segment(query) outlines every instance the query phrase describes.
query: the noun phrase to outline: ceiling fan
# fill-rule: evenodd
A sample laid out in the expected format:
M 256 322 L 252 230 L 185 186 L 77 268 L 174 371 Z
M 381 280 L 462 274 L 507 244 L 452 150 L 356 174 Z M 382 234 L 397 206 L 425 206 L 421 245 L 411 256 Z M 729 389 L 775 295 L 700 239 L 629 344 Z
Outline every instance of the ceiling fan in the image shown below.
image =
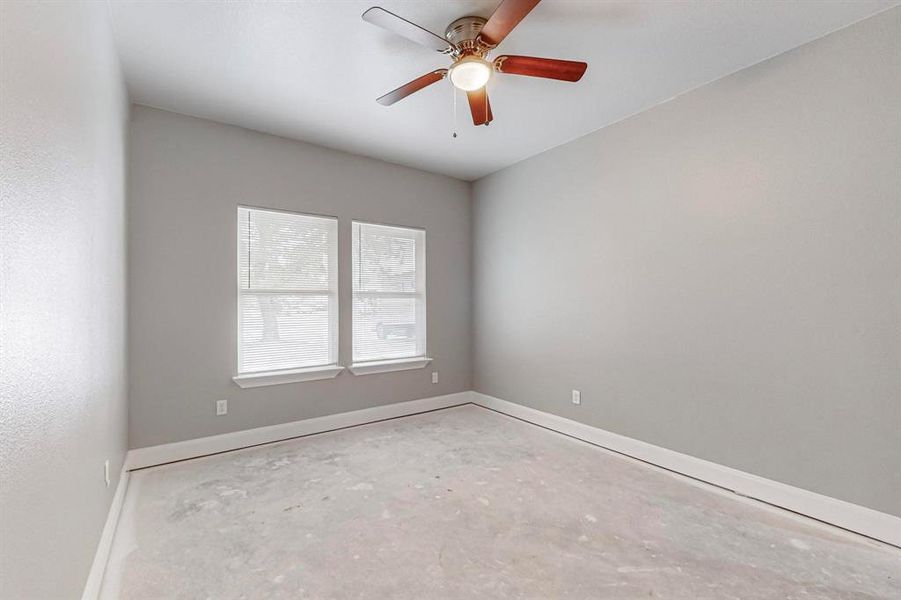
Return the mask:
M 381 105 L 389 106 L 422 89 L 447 77 L 456 88 L 466 92 L 474 125 L 488 125 L 493 117 L 485 86 L 494 72 L 576 82 L 580 80 L 588 65 L 584 62 L 522 56 L 503 55 L 491 60 L 488 56 L 541 0 L 503 0 L 488 20 L 473 16 L 463 17 L 454 21 L 447 27 L 443 38 L 380 7 L 373 7 L 362 13 L 362 19 L 431 49 L 449 56 L 453 62 L 449 68 L 434 70 L 376 99 Z

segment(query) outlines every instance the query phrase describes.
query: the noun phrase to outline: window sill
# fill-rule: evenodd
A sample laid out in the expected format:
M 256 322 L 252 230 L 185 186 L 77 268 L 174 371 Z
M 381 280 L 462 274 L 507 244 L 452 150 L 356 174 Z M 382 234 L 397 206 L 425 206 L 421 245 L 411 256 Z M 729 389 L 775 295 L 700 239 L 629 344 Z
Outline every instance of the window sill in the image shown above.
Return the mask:
M 244 374 L 233 377 L 233 381 L 242 388 L 249 388 L 317 380 L 335 378 L 345 368 L 339 365 L 323 366 L 286 370 Z
M 418 357 L 414 358 L 397 359 L 356 363 L 352 364 L 349 368 L 354 375 L 363 375 L 425 368 L 433 359 L 426 357 Z

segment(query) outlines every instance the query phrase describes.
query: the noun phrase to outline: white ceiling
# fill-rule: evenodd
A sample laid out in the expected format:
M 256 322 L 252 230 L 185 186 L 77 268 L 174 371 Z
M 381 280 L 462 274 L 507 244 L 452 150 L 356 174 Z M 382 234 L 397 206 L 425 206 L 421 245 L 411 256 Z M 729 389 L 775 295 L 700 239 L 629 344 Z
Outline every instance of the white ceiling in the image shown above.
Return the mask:
M 375 98 L 418 76 L 448 64 L 448 58 L 361 21 L 360 14 L 375 3 L 441 35 L 449 22 L 463 15 L 489 16 L 499 0 L 421 1 L 402 0 L 257 2 L 154 1 L 112 0 L 113 24 L 129 90 L 135 102 L 224 122 L 461 178 L 470 181 L 624 118 L 691 89 L 785 51 L 899 3 L 895 0 L 786 0 L 659 2 L 543 0 L 493 54 L 519 54 L 588 61 L 590 67 L 581 82 L 575 84 L 498 74 L 488 85 L 495 119 L 489 127 L 473 128 L 463 96 L 458 99 L 458 137 L 453 140 L 453 89 L 446 79 L 388 108 L 375 103 Z

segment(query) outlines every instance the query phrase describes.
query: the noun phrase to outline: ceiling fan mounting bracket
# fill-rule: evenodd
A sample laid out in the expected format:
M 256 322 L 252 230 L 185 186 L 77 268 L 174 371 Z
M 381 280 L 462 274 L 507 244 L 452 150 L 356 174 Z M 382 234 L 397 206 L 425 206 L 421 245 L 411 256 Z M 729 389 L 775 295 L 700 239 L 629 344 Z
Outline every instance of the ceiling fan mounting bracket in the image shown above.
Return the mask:
M 458 19 L 454 21 L 446 28 L 445 37 L 457 50 L 456 54 L 460 56 L 471 55 L 486 56 L 490 48 L 479 40 L 479 34 L 487 21 L 486 19 L 474 16 L 466 16 Z

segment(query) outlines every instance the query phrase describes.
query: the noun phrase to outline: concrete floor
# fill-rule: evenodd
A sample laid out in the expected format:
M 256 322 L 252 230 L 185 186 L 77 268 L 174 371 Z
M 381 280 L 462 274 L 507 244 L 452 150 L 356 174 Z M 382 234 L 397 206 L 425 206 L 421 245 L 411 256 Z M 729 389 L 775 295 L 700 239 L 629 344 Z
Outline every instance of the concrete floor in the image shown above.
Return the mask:
M 464 406 L 141 471 L 133 473 L 103 590 L 104 599 L 373 598 L 412 599 L 525 598 L 838 599 L 901 598 L 901 551 L 675 476 L 652 467 L 475 406 Z

